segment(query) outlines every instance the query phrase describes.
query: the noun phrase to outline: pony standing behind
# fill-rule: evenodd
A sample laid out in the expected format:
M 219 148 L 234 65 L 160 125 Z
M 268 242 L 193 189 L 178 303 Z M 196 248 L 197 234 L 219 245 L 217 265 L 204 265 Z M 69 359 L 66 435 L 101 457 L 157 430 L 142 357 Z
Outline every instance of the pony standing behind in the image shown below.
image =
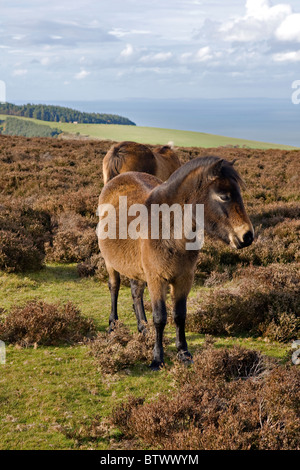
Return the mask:
M 105 184 L 114 177 L 119 174 L 130 171 L 144 172 L 155 176 L 163 181 L 167 180 L 172 173 L 178 168 L 180 167 L 180 162 L 176 154 L 173 150 L 171 145 L 162 146 L 153 150 L 153 151 L 145 145 L 133 142 L 124 141 L 114 145 L 111 147 L 105 156 L 103 162 L 103 170 L 104 184 Z

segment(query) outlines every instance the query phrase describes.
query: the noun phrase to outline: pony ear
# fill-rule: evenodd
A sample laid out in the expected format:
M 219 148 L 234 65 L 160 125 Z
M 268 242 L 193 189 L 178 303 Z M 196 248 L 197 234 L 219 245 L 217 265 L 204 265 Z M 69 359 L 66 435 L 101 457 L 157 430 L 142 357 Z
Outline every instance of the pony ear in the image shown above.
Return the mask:
M 212 180 L 211 181 L 215 179 L 221 175 L 221 171 L 224 161 L 224 159 L 221 159 L 210 165 L 207 171 L 207 176 L 208 180 Z
M 236 158 L 234 159 L 230 162 L 228 162 L 232 167 L 238 159 Z

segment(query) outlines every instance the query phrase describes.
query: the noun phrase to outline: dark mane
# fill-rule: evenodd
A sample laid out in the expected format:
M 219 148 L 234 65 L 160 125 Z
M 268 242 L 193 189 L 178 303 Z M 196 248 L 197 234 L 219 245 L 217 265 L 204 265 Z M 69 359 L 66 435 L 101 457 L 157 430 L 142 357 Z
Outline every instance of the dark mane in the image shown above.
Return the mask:
M 164 184 L 172 185 L 176 185 L 181 183 L 191 172 L 201 167 L 208 167 L 217 162 L 218 161 L 223 160 L 220 177 L 231 179 L 235 180 L 243 189 L 245 186 L 245 184 L 241 177 L 234 167 L 232 163 L 219 157 L 215 156 L 208 156 L 204 157 L 199 157 L 192 160 L 188 162 L 174 172 Z

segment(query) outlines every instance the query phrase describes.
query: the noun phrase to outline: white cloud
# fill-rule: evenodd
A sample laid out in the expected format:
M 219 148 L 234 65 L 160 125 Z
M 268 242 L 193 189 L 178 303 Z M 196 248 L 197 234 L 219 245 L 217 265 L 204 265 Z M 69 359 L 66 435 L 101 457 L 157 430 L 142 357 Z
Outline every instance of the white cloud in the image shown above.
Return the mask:
M 125 48 L 121 51 L 120 56 L 123 58 L 127 58 L 133 55 L 134 51 L 134 49 L 132 45 L 131 44 L 127 44 Z
M 195 91 L 195 96 L 203 94 L 201 84 L 206 81 L 211 90 L 227 80 L 228 87 L 234 96 L 235 92 L 251 93 L 270 93 L 269 76 L 279 77 L 284 97 L 287 77 L 299 72 L 300 30 L 300 0 L 199 0 L 141 0 L 98 2 L 80 0 L 76 2 L 55 0 L 50 4 L 46 2 L 36 9 L 37 0 L 20 1 L 10 0 L 1 13 L 0 43 L 1 63 L 1 79 L 12 82 L 14 97 L 21 99 L 23 91 L 18 85 L 22 78 L 30 77 L 26 91 L 27 96 L 47 96 L 51 99 L 61 96 L 92 99 L 96 96 L 102 98 L 104 89 L 106 98 L 141 96 L 146 92 L 153 96 L 185 96 Z M 99 88 L 96 83 L 100 80 L 103 86 Z M 82 87 L 88 80 L 90 87 Z
M 215 57 L 220 57 L 221 53 L 213 51 L 211 47 L 209 46 L 204 46 L 193 53 L 191 52 L 187 52 L 180 55 L 179 60 L 181 63 L 186 64 L 190 64 L 200 62 L 208 62 L 212 59 L 217 58 Z
M 28 70 L 26 69 L 15 69 L 12 74 L 14 76 L 23 76 L 27 74 L 28 72 Z
M 19 41 L 24 39 L 26 36 L 24 35 L 16 35 L 11 37 L 13 38 L 11 39 Z
M 172 75 L 174 72 L 173 68 L 165 67 L 160 67 L 156 66 L 158 67 L 136 67 L 135 69 L 135 73 L 141 74 L 145 74 L 152 73 L 159 75 Z
M 119 28 L 115 28 L 110 31 L 107 33 L 118 38 L 122 38 L 126 36 L 133 35 L 147 35 L 152 33 L 148 30 L 135 30 L 137 29 L 128 30 Z
M 194 55 L 190 52 L 185 52 L 187 53 L 182 53 L 180 57 L 180 59 L 182 62 L 186 62 L 192 58 L 193 56 Z
M 274 36 L 276 30 L 287 17 L 292 14 L 292 7 L 288 4 L 278 4 L 272 7 L 269 0 L 247 0 L 246 5 L 246 14 L 243 16 L 237 17 L 222 24 L 219 30 L 227 41 L 245 42 L 266 40 Z
M 172 58 L 173 54 L 170 52 L 158 52 L 160 53 L 155 53 L 146 55 L 141 57 L 140 60 L 141 62 L 148 63 L 163 62 L 167 61 Z
M 277 38 L 282 41 L 295 41 L 300 42 L 300 14 L 298 13 L 294 13 L 285 18 L 284 20 L 278 28 L 275 33 Z
M 300 50 L 298 51 L 293 51 L 275 54 L 273 56 L 274 61 L 277 62 L 300 62 Z
M 75 74 L 75 78 L 76 80 L 80 80 L 85 79 L 89 74 L 90 76 L 90 72 L 87 71 L 83 69 L 81 69 L 81 71 L 79 73 Z
M 197 52 L 195 56 L 195 60 L 199 62 L 205 62 L 213 58 L 212 52 L 210 47 L 209 46 L 205 46 L 205 47 L 200 48 Z
M 280 4 L 271 6 L 269 0 L 247 0 L 246 5 L 246 17 L 251 18 L 255 18 L 259 20 L 268 21 L 275 19 L 276 20 L 283 15 L 283 16 L 291 14 L 292 12 L 291 6 L 288 4 Z
M 46 66 L 50 64 L 51 60 L 49 57 L 44 57 L 40 59 L 40 61 L 41 65 Z

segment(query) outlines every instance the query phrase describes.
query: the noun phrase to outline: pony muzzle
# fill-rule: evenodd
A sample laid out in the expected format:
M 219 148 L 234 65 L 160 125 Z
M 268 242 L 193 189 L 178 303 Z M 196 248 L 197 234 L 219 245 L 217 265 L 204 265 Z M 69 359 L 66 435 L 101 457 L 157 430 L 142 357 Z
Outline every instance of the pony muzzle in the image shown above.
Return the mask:
M 243 227 L 243 229 L 239 228 L 238 230 L 235 230 L 234 234 L 229 234 L 230 244 L 233 248 L 240 249 L 250 246 L 254 240 L 254 231 L 252 225 L 251 226 Z

